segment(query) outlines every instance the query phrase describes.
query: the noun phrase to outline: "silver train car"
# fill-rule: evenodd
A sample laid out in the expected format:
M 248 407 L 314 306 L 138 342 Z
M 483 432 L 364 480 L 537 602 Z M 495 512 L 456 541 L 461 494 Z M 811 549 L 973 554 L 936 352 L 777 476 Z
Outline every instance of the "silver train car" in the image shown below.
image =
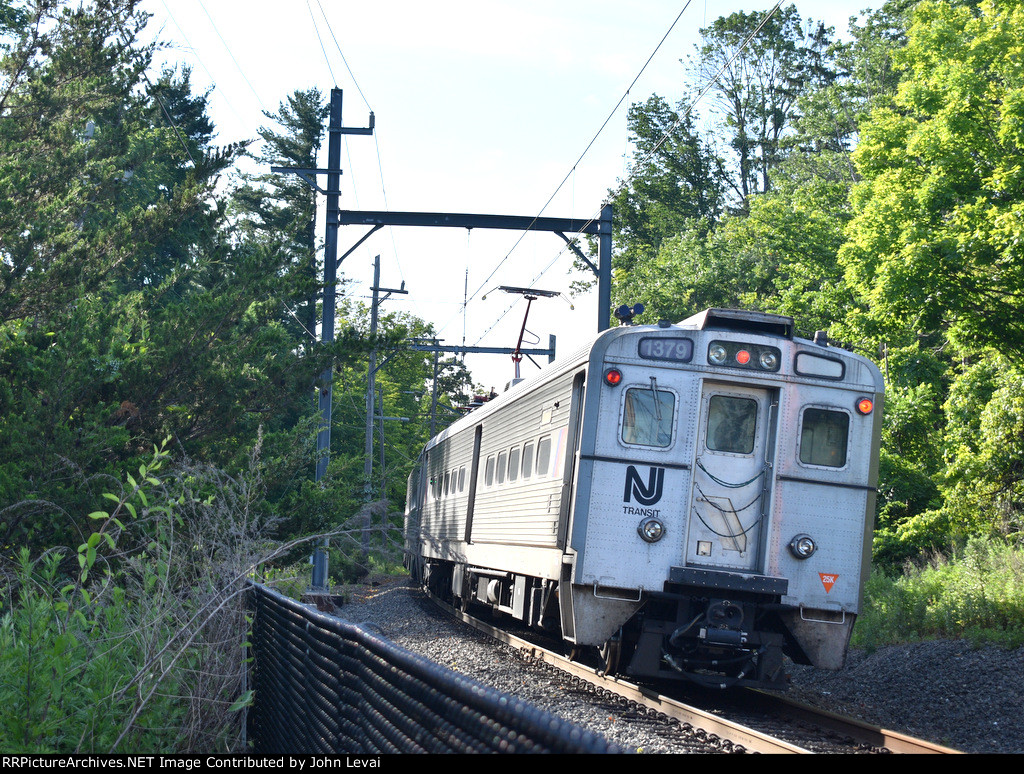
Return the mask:
M 465 416 L 428 442 L 409 480 L 405 525 L 406 563 L 413 578 L 463 609 L 479 604 L 559 634 L 572 650 L 597 657 L 603 670 L 644 679 L 679 679 L 710 686 L 785 687 L 784 654 L 798 662 L 836 670 L 843 665 L 869 567 L 877 482 L 883 383 L 878 367 L 864 357 L 828 345 L 821 334 L 812 341 L 795 337 L 792 317 L 711 308 L 677 324 L 627 325 L 604 331 L 583 348 Z

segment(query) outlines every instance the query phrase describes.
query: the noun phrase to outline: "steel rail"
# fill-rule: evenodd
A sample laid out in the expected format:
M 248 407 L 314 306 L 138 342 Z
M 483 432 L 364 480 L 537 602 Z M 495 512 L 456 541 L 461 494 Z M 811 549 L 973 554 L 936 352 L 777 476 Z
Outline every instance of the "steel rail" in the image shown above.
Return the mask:
M 761 733 L 661 695 L 653 691 L 622 680 L 601 675 L 595 670 L 486 623 L 458 610 L 428 592 L 428 597 L 451 615 L 502 642 L 518 649 L 531 658 L 553 666 L 593 685 L 694 727 L 753 752 L 777 754 L 806 754 L 810 751 Z
M 609 691 L 617 695 L 740 746 L 749 751 L 770 754 L 813 754 L 811 751 L 719 717 L 624 680 L 600 674 L 597 670 L 578 663 L 458 610 L 429 592 L 425 592 L 429 598 L 451 615 L 478 630 L 521 651 L 526 656 L 551 665 L 598 688 Z M 775 705 L 774 711 L 781 709 L 797 719 L 811 723 L 822 729 L 843 734 L 862 744 L 900 754 L 961 754 L 960 751 L 836 714 L 790 698 L 752 689 L 751 694 L 766 703 Z
M 846 735 L 862 743 L 872 746 L 886 749 L 893 753 L 908 754 L 964 754 L 957 750 L 924 740 L 918 739 L 899 732 L 872 725 L 856 719 L 843 716 L 789 697 L 765 693 L 752 688 L 750 693 L 757 694 L 763 699 L 783 709 L 774 711 L 784 711 L 796 718 L 810 722 L 820 727 Z

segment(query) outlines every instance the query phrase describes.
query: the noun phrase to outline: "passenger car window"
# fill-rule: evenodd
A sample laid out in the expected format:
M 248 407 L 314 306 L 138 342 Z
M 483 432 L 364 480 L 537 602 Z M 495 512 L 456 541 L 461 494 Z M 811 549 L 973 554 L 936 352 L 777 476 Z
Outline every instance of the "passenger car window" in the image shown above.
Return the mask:
M 493 484 L 495 467 L 495 458 L 491 456 L 487 458 L 485 468 L 485 486 L 489 487 Z
M 846 463 L 849 432 L 849 416 L 846 412 L 816 408 L 806 408 L 803 413 L 799 455 L 800 461 L 806 464 L 833 467 L 844 467 Z
M 636 388 L 629 388 L 625 396 L 621 436 L 624 443 L 630 444 L 663 447 L 671 445 L 672 441 L 675 395 L 666 389 L 657 390 Z
M 715 395 L 710 398 L 708 412 L 706 439 L 707 448 L 713 451 L 740 454 L 749 454 L 754 450 L 757 419 L 758 404 L 755 400 L 724 395 Z
M 507 469 L 507 452 L 501 452 L 498 456 L 496 475 L 497 473 L 497 482 L 499 485 L 504 483 Z
M 520 461 L 520 456 L 521 450 L 517 447 L 510 451 L 508 474 L 508 478 L 511 483 L 517 480 L 519 475 Z
M 547 436 L 539 440 L 537 455 L 537 462 L 536 469 L 538 477 L 543 477 L 549 474 L 551 443 L 551 437 Z
M 523 468 L 522 472 L 524 480 L 530 478 L 532 474 L 533 465 L 534 447 L 533 443 L 527 443 L 523 452 Z

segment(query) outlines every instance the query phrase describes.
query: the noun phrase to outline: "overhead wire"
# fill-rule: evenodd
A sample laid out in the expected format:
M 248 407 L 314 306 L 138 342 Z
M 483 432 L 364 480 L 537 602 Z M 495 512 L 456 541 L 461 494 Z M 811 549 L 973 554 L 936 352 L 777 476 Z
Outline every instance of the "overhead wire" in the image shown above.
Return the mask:
M 533 224 L 538 220 L 570 178 L 610 122 L 630 93 L 690 5 L 693 0 L 687 0 L 682 9 L 677 15 L 646 61 L 578 158 L 547 200 L 529 226 L 525 229 L 516 242 L 487 278 L 468 300 L 472 300 L 485 287 L 489 284 L 494 275 L 508 259 L 529 232 Z
M 777 12 L 783 1 L 778 0 L 760 23 L 743 41 L 732 55 L 709 80 L 688 106 L 662 135 L 651 149 L 633 165 L 627 175 L 611 193 L 606 197 L 598 211 L 587 220 L 583 228 L 590 226 L 600 218 L 600 213 L 604 206 L 612 200 L 632 181 L 648 159 L 664 145 L 683 121 L 690 115 L 695 107 L 714 85 L 725 71 L 738 57 L 751 41 Z M 540 273 L 531 282 L 531 287 L 562 257 L 569 248 L 567 243 Z M 516 305 L 518 301 L 510 305 L 495 322 L 475 343 L 479 343 Z
M 367 108 L 371 113 L 373 111 L 354 74 L 343 52 L 324 11 L 320 0 L 316 0 L 318 6 L 324 19 L 332 38 L 334 41 L 343 62 L 352 82 Z
M 171 11 L 166 0 L 161 0 L 163 6 L 167 15 L 175 26 L 185 43 L 191 53 L 199 63 L 208 76 L 213 87 L 217 89 L 217 84 L 216 80 L 195 47 L 191 43 L 186 33 Z M 235 108 L 224 92 L 217 92 L 234 115 L 241 120 L 241 116 Z
M 344 66 L 357 92 L 370 113 L 375 113 L 349 64 L 320 1 L 316 0 L 317 5 Z M 389 209 L 387 190 L 384 176 L 380 145 L 377 129 L 373 134 L 380 182 L 385 209 Z M 388 231 L 391 238 L 397 267 L 400 278 L 403 282 L 405 278 L 396 241 L 394 235 L 394 229 L 389 226 Z
M 244 71 L 227 42 L 221 33 L 209 11 L 201 0 L 196 0 L 209 20 L 214 31 L 224 46 L 229 56 L 232 60 L 242 77 L 251 90 L 264 113 L 266 113 L 266 108 L 260 96 Z
M 315 18 L 309 0 L 306 0 L 307 9 L 309 12 L 314 29 L 329 72 L 333 83 L 337 84 L 337 79 L 335 76 L 329 59 Z

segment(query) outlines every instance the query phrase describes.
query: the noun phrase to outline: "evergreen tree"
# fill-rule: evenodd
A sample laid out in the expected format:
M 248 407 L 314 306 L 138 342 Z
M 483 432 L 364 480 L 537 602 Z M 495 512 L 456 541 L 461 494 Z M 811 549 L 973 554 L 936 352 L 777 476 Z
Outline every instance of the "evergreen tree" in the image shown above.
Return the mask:
M 306 298 L 297 302 L 295 313 L 307 336 L 316 332 L 316 291 L 320 286 L 317 280 L 320 264 L 317 257 L 316 212 L 317 191 L 306 177 L 294 174 L 261 173 L 247 176 L 244 184 L 234 192 L 233 206 L 243 233 L 251 237 L 276 242 L 277 248 L 287 254 L 291 269 L 304 279 L 307 292 Z M 275 125 L 258 130 L 263 146 L 252 156 L 260 165 L 315 169 L 325 130 L 323 125 L 330 111 L 320 92 L 315 88 L 292 93 L 281 103 L 278 113 L 264 113 Z

